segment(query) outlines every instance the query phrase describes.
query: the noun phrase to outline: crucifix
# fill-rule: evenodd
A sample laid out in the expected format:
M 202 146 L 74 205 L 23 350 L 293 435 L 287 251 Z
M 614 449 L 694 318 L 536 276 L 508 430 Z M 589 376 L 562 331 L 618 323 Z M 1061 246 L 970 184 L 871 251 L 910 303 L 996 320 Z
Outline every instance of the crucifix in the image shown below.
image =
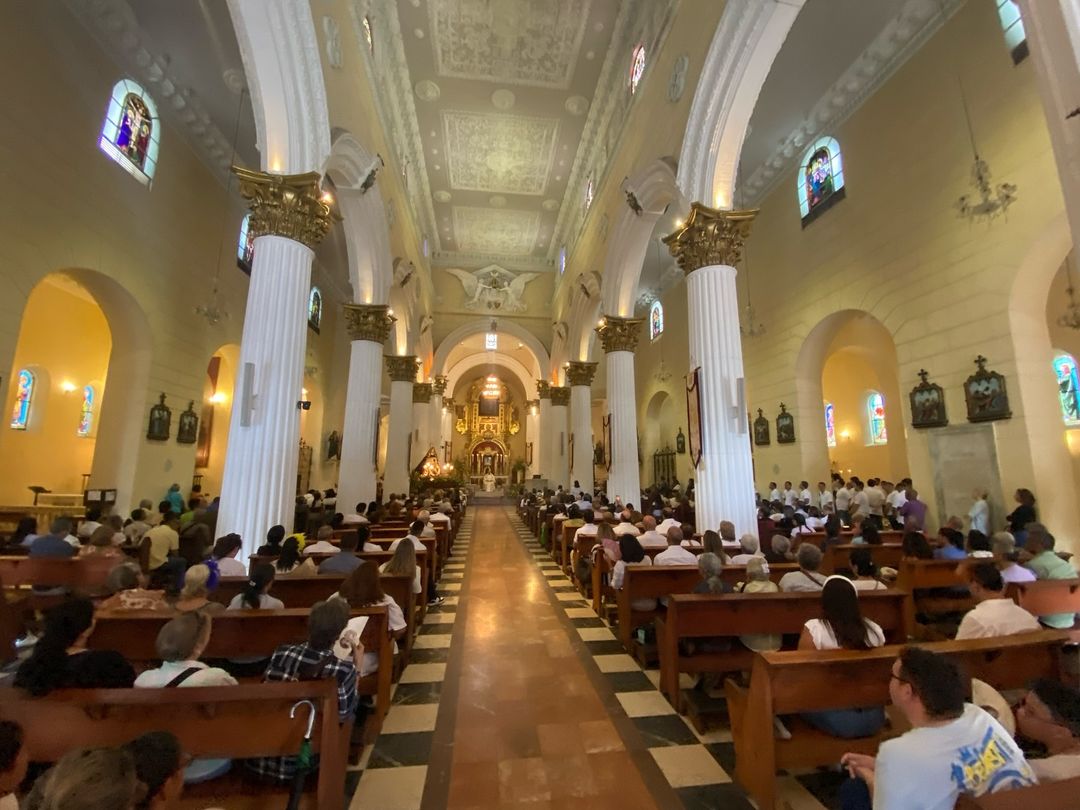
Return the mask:
M 924 369 L 920 369 L 917 373 L 920 378 L 923 385 L 926 385 L 928 381 L 928 377 L 929 373 Z
M 980 354 L 976 358 L 974 362 L 976 362 L 978 367 L 978 372 L 985 372 L 985 363 L 987 362 L 987 358 L 986 358 Z

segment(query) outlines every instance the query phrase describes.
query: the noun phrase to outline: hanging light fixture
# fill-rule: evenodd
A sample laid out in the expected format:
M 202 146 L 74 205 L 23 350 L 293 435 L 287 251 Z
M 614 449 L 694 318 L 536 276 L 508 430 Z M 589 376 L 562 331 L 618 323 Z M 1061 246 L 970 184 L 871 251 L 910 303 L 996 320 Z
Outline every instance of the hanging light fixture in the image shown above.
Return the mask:
M 1076 330 L 1080 330 L 1080 309 L 1075 298 L 1075 293 L 1072 279 L 1070 276 L 1070 262 L 1069 257 L 1066 257 L 1065 265 L 1067 286 L 1067 291 L 1069 303 L 1064 312 L 1058 317 L 1057 322 L 1060 326 Z
M 226 241 L 231 220 L 229 214 L 233 174 L 230 170 L 227 179 L 224 197 L 224 208 L 225 212 L 211 292 L 209 299 L 204 303 L 197 305 L 194 309 L 195 313 L 204 318 L 210 326 L 215 326 L 222 320 L 230 317 L 220 302 L 219 289 L 219 283 L 222 260 L 222 253 Z M 248 91 L 246 86 L 241 89 L 234 124 L 230 165 L 236 165 L 237 147 L 240 119 L 244 101 Z

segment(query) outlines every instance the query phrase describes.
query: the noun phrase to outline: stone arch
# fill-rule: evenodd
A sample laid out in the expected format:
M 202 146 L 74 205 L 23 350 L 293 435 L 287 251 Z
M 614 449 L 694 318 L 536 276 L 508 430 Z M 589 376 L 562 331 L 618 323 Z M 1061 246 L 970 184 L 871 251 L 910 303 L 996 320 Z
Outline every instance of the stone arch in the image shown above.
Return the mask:
M 762 87 L 780 48 L 805 1 L 761 2 L 757 0 L 729 0 L 714 35 L 701 72 L 691 107 L 679 160 L 678 184 L 688 200 L 724 209 L 732 208 L 737 166 L 750 119 Z
M 538 394 L 535 374 L 516 359 L 498 353 L 493 358 L 484 353 L 477 353 L 469 356 L 457 362 L 445 372 L 448 379 L 447 389 L 447 396 L 451 396 L 460 381 L 470 372 L 479 367 L 498 367 L 508 372 L 519 381 L 525 393 L 527 399 L 536 399 Z
M 431 370 L 432 376 L 446 373 L 446 363 L 451 351 L 462 341 L 470 336 L 487 332 L 491 322 L 491 318 L 480 318 L 466 323 L 454 330 L 441 341 L 434 354 Z M 498 319 L 498 331 L 513 335 L 529 348 L 536 361 L 536 367 L 528 371 L 537 378 L 548 379 L 551 367 L 549 354 L 541 341 L 529 331 L 511 319 Z M 535 391 L 535 382 L 531 388 Z
M 611 247 L 605 259 L 601 288 L 602 314 L 623 317 L 633 317 L 639 279 L 654 227 L 669 205 L 674 204 L 688 209 L 688 203 L 681 197 L 671 160 L 657 159 L 632 176 L 626 184 L 627 190 L 632 191 L 643 211 L 637 215 L 628 205 L 622 209 L 611 235 Z
M 675 433 L 678 419 L 676 403 L 667 390 L 659 390 L 654 393 L 646 405 L 644 423 L 642 427 L 643 438 L 642 445 L 642 461 L 643 467 L 641 479 L 644 486 L 655 483 L 653 472 L 653 455 L 656 451 L 669 447 L 675 449 Z
M 594 330 L 601 313 L 601 298 L 602 278 L 595 270 L 579 275 L 575 281 L 577 285 L 570 309 L 568 320 L 568 333 L 565 343 L 566 360 L 590 361 L 596 336 Z

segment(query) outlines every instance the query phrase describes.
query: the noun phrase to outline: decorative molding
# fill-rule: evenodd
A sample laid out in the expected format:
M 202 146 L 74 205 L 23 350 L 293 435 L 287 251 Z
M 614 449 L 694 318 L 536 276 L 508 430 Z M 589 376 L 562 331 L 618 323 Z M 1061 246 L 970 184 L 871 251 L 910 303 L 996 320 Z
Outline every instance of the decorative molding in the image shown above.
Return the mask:
M 433 396 L 433 383 L 414 383 L 412 390 L 412 400 L 414 404 L 428 404 Z
M 385 305 L 366 305 L 345 303 L 344 308 L 346 331 L 352 341 L 363 340 L 383 344 L 388 338 L 392 327 L 396 319 L 389 314 L 389 307 Z
M 387 372 L 392 382 L 415 382 L 416 375 L 419 363 L 419 359 L 415 356 L 408 355 L 404 356 L 386 355 L 384 358 L 386 364 Z
M 566 368 L 566 377 L 568 382 L 571 387 L 578 386 L 591 386 L 597 369 L 598 363 L 594 362 L 570 361 Z
M 702 267 L 721 265 L 734 267 L 741 261 L 744 242 L 749 235 L 750 225 L 759 211 L 722 211 L 694 202 L 685 224 L 681 229 L 663 238 L 663 240 L 683 271 L 688 274 Z
M 334 18 L 328 15 L 324 15 L 321 20 L 324 36 L 324 46 L 328 63 L 335 69 L 340 69 L 342 65 L 342 51 L 340 30 L 338 25 Z
M 553 407 L 564 407 L 569 406 L 571 394 L 571 388 L 564 386 L 552 386 L 550 389 L 550 394 Z
M 452 209 L 453 223 L 458 244 L 464 249 L 483 253 L 517 255 L 527 255 L 534 249 L 541 224 L 541 214 L 536 211 L 505 209 L 493 210 L 489 208 L 455 205 Z
M 253 236 L 276 235 L 302 243 L 313 249 L 326 234 L 334 221 L 340 219 L 320 197 L 320 175 L 316 172 L 294 175 L 269 174 L 234 166 L 233 170 L 239 180 L 239 192 L 251 205 L 249 231 Z
M 645 322 L 641 319 L 606 316 L 595 330 L 600 339 L 604 352 L 609 353 L 621 351 L 635 352 L 641 332 L 641 326 Z
M 546 258 L 524 255 L 515 256 L 500 254 L 462 251 L 464 252 L 433 252 L 430 258 L 430 266 L 445 268 L 476 264 L 497 264 L 505 269 L 550 272 L 555 269 L 555 262 Z
M 551 394 L 552 386 L 550 382 L 546 380 L 538 379 L 536 385 L 537 385 L 538 397 L 540 399 L 551 399 Z
M 468 111 L 443 110 L 441 116 L 449 183 L 452 191 L 474 191 L 538 196 L 543 194 L 548 184 L 554 159 L 559 130 L 559 120 L 555 118 Z M 458 234 L 458 243 L 462 246 L 462 238 Z

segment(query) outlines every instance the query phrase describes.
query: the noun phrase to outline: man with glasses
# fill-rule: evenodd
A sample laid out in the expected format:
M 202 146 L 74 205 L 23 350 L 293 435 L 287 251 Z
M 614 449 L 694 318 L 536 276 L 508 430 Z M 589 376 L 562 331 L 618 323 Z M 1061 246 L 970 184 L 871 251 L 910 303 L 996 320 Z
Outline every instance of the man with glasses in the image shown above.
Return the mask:
M 841 760 L 852 779 L 841 787 L 841 807 L 850 810 L 952 810 L 960 794 L 980 795 L 1035 784 L 1036 776 L 1008 732 L 986 711 L 965 701 L 966 687 L 955 664 L 946 657 L 915 647 L 904 648 L 893 664 L 889 687 L 891 703 L 902 711 L 913 729 L 897 738 L 881 744 L 877 757 L 849 752 Z

